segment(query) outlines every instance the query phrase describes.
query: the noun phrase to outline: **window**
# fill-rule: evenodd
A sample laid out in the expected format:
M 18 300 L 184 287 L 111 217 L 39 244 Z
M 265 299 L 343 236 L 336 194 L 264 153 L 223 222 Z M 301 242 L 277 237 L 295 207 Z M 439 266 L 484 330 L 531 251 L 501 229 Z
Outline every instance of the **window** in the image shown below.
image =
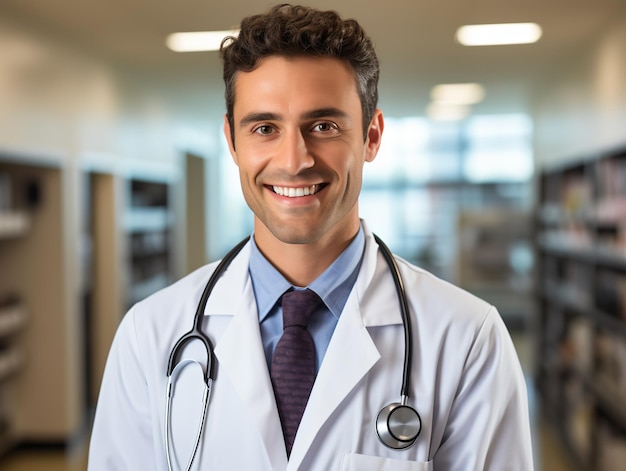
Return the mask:
M 457 245 L 457 222 L 462 211 L 489 208 L 529 209 L 531 204 L 533 163 L 532 146 L 532 123 L 525 114 L 475 116 L 460 122 L 438 122 L 416 117 L 398 119 L 386 118 L 383 142 L 378 156 L 373 162 L 365 164 L 363 186 L 360 201 L 360 213 L 370 228 L 386 241 L 392 250 L 411 261 L 454 281 L 454 262 Z M 225 252 L 233 243 L 252 231 L 252 217 L 242 197 L 237 170 L 224 143 L 219 182 L 222 201 L 214 207 L 218 209 L 215 221 L 221 228 L 218 245 Z

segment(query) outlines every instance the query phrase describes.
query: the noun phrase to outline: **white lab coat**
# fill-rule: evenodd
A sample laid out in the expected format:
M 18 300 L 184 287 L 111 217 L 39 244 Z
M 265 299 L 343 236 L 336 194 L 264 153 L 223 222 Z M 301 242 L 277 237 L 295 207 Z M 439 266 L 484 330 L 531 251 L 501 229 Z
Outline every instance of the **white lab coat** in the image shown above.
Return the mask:
M 366 249 L 360 273 L 343 311 L 318 374 L 288 462 L 260 334 L 256 306 L 248 270 L 249 249 L 246 245 L 217 283 L 205 310 L 204 329 L 214 343 L 217 368 L 206 425 L 193 469 L 211 471 L 286 471 L 304 470 L 323 471 L 512 470 L 527 471 L 533 469 L 526 390 L 521 368 L 506 328 L 494 307 L 398 258 L 408 294 L 414 346 L 410 402 L 422 416 L 422 431 L 413 447 L 403 450 L 389 449 L 379 441 L 375 429 L 376 414 L 387 404 L 399 401 L 404 347 L 402 323 L 393 280 L 370 232 L 366 230 Z M 172 346 L 181 335 L 190 329 L 200 295 L 215 265 L 211 263 L 134 306 L 124 318 L 114 340 L 105 371 L 92 436 L 89 460 L 89 471 L 139 470 L 162 471 L 167 469 L 164 447 L 166 368 Z M 173 442 L 179 469 L 184 469 L 195 437 L 200 413 L 200 382 L 189 373 L 183 373 L 173 399 Z M 189 348 L 184 356 L 199 355 L 200 350 Z

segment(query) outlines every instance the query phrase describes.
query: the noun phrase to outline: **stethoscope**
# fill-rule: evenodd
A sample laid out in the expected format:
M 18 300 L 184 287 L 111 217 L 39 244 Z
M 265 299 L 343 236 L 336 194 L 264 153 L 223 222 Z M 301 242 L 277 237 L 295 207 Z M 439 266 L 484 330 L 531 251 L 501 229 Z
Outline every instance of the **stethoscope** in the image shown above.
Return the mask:
M 375 425 L 377 435 L 383 444 L 394 449 L 405 449 L 414 444 L 421 430 L 421 418 L 416 410 L 408 405 L 412 350 L 412 339 L 408 303 L 404 285 L 397 263 L 391 252 L 381 239 L 373 235 L 388 266 L 393 279 L 399 302 L 403 324 L 405 345 L 401 394 L 401 401 L 386 405 L 378 414 Z M 168 470 L 172 471 L 172 457 L 170 453 L 171 429 L 171 405 L 173 393 L 173 386 L 178 375 L 183 368 L 190 365 L 196 365 L 202 369 L 199 362 L 189 359 L 178 362 L 177 358 L 187 343 L 193 340 L 199 340 L 205 347 L 207 358 L 207 365 L 203 372 L 204 388 L 202 399 L 202 409 L 195 440 L 187 465 L 186 470 L 190 470 L 196 455 L 205 424 L 214 372 L 214 356 L 212 343 L 203 332 L 201 326 L 207 302 L 215 285 L 228 266 L 249 240 L 249 236 L 235 246 L 221 261 L 212 274 L 204 289 L 196 310 L 193 328 L 177 340 L 170 354 L 167 371 L 167 391 L 165 415 L 165 447 Z

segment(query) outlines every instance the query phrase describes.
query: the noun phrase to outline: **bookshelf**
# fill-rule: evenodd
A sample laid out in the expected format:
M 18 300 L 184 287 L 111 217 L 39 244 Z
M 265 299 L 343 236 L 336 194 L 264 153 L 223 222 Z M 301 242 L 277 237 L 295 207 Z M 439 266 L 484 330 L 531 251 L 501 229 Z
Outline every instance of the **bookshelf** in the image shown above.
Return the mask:
M 558 432 L 578 469 L 618 470 L 626 457 L 626 148 L 542 171 L 538 178 L 538 207 L 536 224 L 538 320 L 537 384 L 543 399 L 543 408 Z

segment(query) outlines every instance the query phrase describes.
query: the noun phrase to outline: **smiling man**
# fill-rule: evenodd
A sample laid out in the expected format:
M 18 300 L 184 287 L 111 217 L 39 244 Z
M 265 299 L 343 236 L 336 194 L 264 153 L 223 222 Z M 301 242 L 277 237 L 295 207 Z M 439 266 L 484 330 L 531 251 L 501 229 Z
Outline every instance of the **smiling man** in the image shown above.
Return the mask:
M 239 171 L 243 194 L 254 215 L 254 234 L 218 263 L 208 265 L 134 306 L 122 321 L 109 355 L 93 430 L 89 466 L 90 471 L 151 469 L 364 471 L 369 470 L 529 470 L 533 469 L 526 390 L 519 362 L 506 328 L 494 307 L 391 254 L 359 217 L 358 203 L 364 165 L 376 158 L 383 134 L 384 118 L 377 106 L 378 61 L 370 40 L 357 22 L 305 7 L 282 5 L 243 20 L 238 38 L 229 38 L 222 46 L 226 92 L 225 137 Z

